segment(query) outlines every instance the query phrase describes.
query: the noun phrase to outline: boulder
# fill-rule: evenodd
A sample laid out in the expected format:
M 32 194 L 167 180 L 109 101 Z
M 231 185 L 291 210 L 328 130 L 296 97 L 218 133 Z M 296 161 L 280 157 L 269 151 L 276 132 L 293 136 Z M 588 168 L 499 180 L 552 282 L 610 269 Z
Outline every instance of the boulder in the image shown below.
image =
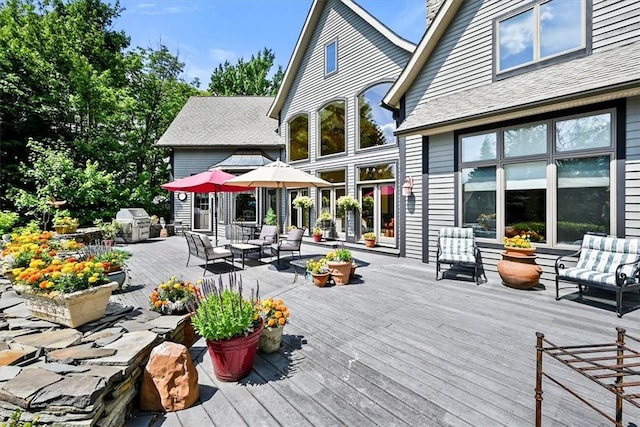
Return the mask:
M 140 394 L 140 409 L 148 411 L 163 411 L 170 412 L 189 408 L 199 399 L 198 375 L 188 350 L 184 345 L 168 342 L 163 342 L 152 350 L 144 371 Z

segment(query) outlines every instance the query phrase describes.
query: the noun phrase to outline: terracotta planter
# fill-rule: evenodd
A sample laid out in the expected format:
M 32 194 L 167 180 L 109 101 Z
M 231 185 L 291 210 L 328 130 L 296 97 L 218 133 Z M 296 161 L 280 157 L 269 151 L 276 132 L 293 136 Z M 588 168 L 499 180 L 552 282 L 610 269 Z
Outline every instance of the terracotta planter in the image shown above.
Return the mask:
M 376 240 L 369 240 L 365 239 L 365 243 L 366 247 L 367 247 L 371 248 L 375 246 L 376 242 Z
M 325 287 L 327 283 L 330 275 L 329 273 L 321 274 L 314 274 L 312 273 L 313 284 L 319 287 Z
M 355 276 L 355 274 L 357 267 L 358 266 L 352 263 L 350 274 L 350 279 L 353 279 Z
M 537 285 L 542 272 L 542 268 L 536 264 L 536 257 L 533 253 L 536 248 L 504 248 L 508 250 L 502 254 L 503 259 L 497 263 L 497 269 L 504 285 L 518 289 L 531 289 Z M 512 249 L 520 249 L 515 251 Z
M 507 255 L 514 257 L 525 256 L 533 256 L 534 252 L 535 252 L 535 248 L 523 248 L 504 246 Z
M 278 351 L 281 345 L 284 327 L 279 327 L 275 328 L 263 328 L 263 329 L 260 335 L 258 349 L 264 353 L 272 353 Z
M 322 240 L 322 235 L 320 235 L 314 234 L 313 236 L 314 242 L 321 242 Z
M 327 264 L 331 270 L 331 275 L 336 285 L 348 285 L 351 273 L 352 262 L 328 262 Z
M 263 327 L 262 323 L 255 331 L 247 336 L 237 337 L 228 340 L 216 341 L 207 340 L 208 351 L 211 358 L 216 378 L 222 381 L 229 382 L 236 381 L 246 376 L 251 372 L 260 337 Z
M 25 298 L 25 306 L 35 317 L 74 328 L 98 319 L 102 317 L 105 311 L 112 292 L 118 285 L 115 281 L 110 283 L 71 293 L 58 295 L 52 298 L 34 293 L 28 288 L 24 286 L 15 286 L 20 288 L 22 297 Z

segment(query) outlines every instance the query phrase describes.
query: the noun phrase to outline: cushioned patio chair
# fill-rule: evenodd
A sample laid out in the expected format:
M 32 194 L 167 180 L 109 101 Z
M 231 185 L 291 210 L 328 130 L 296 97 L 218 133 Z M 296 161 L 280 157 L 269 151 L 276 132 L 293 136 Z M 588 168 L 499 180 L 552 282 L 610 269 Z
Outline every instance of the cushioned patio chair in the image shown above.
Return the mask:
M 189 252 L 186 266 L 188 266 L 190 259 L 192 255 L 198 258 L 205 260 L 205 267 L 203 272 L 203 276 L 206 274 L 209 261 L 215 262 L 215 260 L 228 260 L 233 267 L 234 263 L 234 254 L 225 246 L 218 246 L 214 247 L 211 243 L 209 237 L 200 233 L 185 231 L 184 235 L 188 245 Z
M 480 252 L 476 244 L 474 234 L 472 228 L 453 227 L 445 227 L 440 230 L 437 247 L 436 270 L 436 280 L 441 280 L 444 276 L 444 270 L 440 278 L 441 264 L 447 264 L 452 267 L 457 265 L 473 269 L 473 278 L 478 285 L 480 278 L 480 266 L 481 268 Z
M 303 228 L 297 228 L 290 231 L 286 239 L 287 240 L 282 240 L 276 244 L 272 244 L 271 247 L 272 255 L 275 251 L 277 258 L 279 264 L 280 262 L 280 252 L 291 252 L 293 258 L 297 251 L 300 258 L 300 249 L 302 242 L 302 240 L 305 230 L 304 226 Z
M 256 245 L 261 247 L 261 255 L 265 247 L 268 247 L 275 243 L 277 239 L 278 227 L 271 225 L 263 225 L 260 234 L 258 238 L 254 239 L 249 239 L 245 242 L 248 244 Z

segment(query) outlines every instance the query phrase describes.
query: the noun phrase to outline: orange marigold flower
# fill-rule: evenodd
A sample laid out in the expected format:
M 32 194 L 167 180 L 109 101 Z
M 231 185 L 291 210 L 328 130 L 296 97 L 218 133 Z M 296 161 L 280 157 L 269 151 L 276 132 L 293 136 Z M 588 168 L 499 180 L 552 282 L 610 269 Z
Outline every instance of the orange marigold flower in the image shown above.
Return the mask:
M 280 311 L 276 311 L 274 315 L 275 315 L 276 318 L 280 318 L 283 317 L 283 313 Z
M 278 320 L 279 324 L 283 326 L 284 324 L 285 326 L 286 321 L 287 320 L 283 317 Z
M 269 319 L 267 323 L 269 327 L 273 327 L 275 324 L 275 319 L 271 318 L 273 319 Z

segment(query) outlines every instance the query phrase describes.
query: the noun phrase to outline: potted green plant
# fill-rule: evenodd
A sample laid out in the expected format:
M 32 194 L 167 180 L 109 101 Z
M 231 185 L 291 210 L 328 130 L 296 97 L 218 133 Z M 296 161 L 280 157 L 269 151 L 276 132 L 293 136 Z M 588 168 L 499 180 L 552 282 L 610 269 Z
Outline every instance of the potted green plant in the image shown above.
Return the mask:
M 306 262 L 306 267 L 307 271 L 312 277 L 313 283 L 317 286 L 322 287 L 326 285 L 328 281 L 330 273 L 330 270 L 327 264 L 327 258 L 320 258 L 317 260 L 311 259 Z
M 323 234 L 323 232 L 320 228 L 316 227 L 315 227 L 312 232 L 314 241 L 317 242 L 321 242 Z
M 340 248 L 330 251 L 326 256 L 328 266 L 331 270 L 331 275 L 336 285 L 348 285 L 351 273 L 353 257 L 351 251 L 345 248 Z
M 258 307 L 264 326 L 260 336 L 258 348 L 265 353 L 272 353 L 276 351 L 280 348 L 284 327 L 287 323 L 290 315 L 288 308 L 282 299 L 267 298 L 261 301 Z
M 356 210 L 360 208 L 360 204 L 358 200 L 356 199 L 351 195 L 345 195 L 338 198 L 337 203 L 339 207 L 345 210 Z
M 201 286 L 201 294 L 197 297 L 195 310 L 191 318 L 194 328 L 199 335 L 205 338 L 214 369 L 215 376 L 222 381 L 236 381 L 248 375 L 252 368 L 261 332 L 263 328 L 263 322 L 255 303 L 258 299 L 258 293 L 252 290 L 249 299 L 243 293 L 242 279 L 237 279 L 236 274 L 229 274 L 229 283 L 225 284 L 219 275 L 217 282 L 212 278 L 205 279 Z
M 277 218 L 276 214 L 272 208 L 269 208 L 265 216 L 263 221 L 265 225 L 269 225 L 273 226 L 277 225 Z
M 363 234 L 363 238 L 367 247 L 374 247 L 377 239 L 376 234 L 372 232 L 367 232 Z
M 314 202 L 312 198 L 308 196 L 304 195 L 300 195 L 296 197 L 295 197 L 292 202 L 293 207 L 297 209 L 306 209 L 310 208 L 314 206 Z
M 326 229 L 327 229 L 331 227 L 332 217 L 330 213 L 330 212 L 325 210 L 321 212 L 316 221 L 316 225 L 321 228 Z
M 64 209 L 56 211 L 54 218 L 54 228 L 58 234 L 68 234 L 73 233 L 77 230 L 79 223 L 78 218 L 72 218 L 69 210 Z
M 120 230 L 120 224 L 114 219 L 108 222 L 106 222 L 100 219 L 95 219 L 94 223 L 101 233 L 102 234 L 103 242 L 106 246 L 112 246 L 115 238 L 117 234 Z

